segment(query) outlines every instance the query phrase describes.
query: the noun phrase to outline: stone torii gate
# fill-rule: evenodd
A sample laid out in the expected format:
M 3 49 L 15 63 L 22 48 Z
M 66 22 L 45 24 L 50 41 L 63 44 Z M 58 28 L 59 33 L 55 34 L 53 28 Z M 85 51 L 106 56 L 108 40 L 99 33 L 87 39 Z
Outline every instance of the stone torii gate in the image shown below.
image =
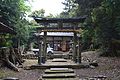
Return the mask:
M 38 39 L 37 37 L 38 41 L 39 47 L 38 64 L 41 65 L 41 63 L 46 61 L 47 47 L 47 32 L 72 32 L 74 33 L 73 42 L 73 61 L 77 63 L 77 62 L 80 63 L 81 63 L 81 55 L 80 48 L 80 44 L 79 40 L 80 41 L 78 37 L 81 37 L 76 35 L 78 34 L 76 33 L 79 33 L 80 26 L 79 28 L 78 25 L 79 23 L 83 23 L 85 19 L 85 17 L 71 18 L 44 18 L 34 17 L 34 20 L 41 25 L 45 26 L 43 27 L 41 27 L 37 28 L 37 33 L 40 34 L 42 32 L 44 32 L 43 41 L 43 53 L 41 50 L 41 42 L 40 40 L 42 39 L 41 36 L 38 35 Z M 63 24 L 65 23 L 71 23 L 72 25 L 73 26 L 64 27 Z M 53 27 L 54 26 L 50 26 L 48 27 L 49 24 L 56 24 L 57 22 L 57 26 Z M 79 48 L 77 52 L 76 44 L 77 45 L 78 43 L 78 48 Z

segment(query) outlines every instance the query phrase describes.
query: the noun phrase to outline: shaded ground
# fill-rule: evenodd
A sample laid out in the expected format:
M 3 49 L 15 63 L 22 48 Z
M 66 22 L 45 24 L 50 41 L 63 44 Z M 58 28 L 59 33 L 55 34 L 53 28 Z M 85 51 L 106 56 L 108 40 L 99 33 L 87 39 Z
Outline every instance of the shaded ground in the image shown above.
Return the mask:
M 23 68 L 19 68 L 19 72 L 15 72 L 11 70 L 6 68 L 2 68 L 1 70 L 0 68 L 0 78 L 9 77 L 16 77 L 20 79 L 21 80 L 37 80 L 41 77 L 41 73 L 42 75 L 44 70 L 39 70 L 41 69 L 37 70 L 39 69 L 31 70 L 24 70 Z M 26 62 L 22 65 L 25 66 L 29 66 L 33 64 L 37 64 L 37 60 L 26 60 Z
M 99 66 L 93 69 L 92 68 L 84 69 L 79 69 L 75 70 L 76 74 L 81 78 L 82 77 L 86 78 L 84 77 L 88 78 L 86 77 L 92 77 L 102 75 L 107 77 L 107 80 L 120 80 L 120 58 L 114 57 L 100 57 L 98 56 L 100 53 L 93 51 L 90 51 L 82 53 L 82 55 L 84 58 L 83 57 L 83 62 L 88 60 L 91 61 L 97 61 L 99 65 Z
M 43 70 L 36 70 L 38 69 L 34 70 L 20 70 L 20 72 L 14 72 L 8 69 L 4 69 L 6 70 L 2 71 L 2 78 L 7 77 L 5 76 L 10 77 L 15 77 L 20 79 L 21 80 L 38 80 L 39 77 L 40 79 L 42 72 L 43 74 Z M 3 74 L 4 72 L 4 76 Z M 0 72 L 0 74 L 1 74 L 1 73 Z
M 109 57 L 97 57 L 99 56 L 95 53 L 97 52 L 90 51 L 88 52 L 86 52 L 82 54 L 83 58 L 83 62 L 86 62 L 87 60 L 92 61 L 96 60 L 99 64 L 99 66 L 94 69 L 91 68 L 87 69 L 79 69 L 75 70 L 75 74 L 76 72 L 77 74 L 80 78 L 84 77 L 82 78 L 92 77 L 100 75 L 107 76 L 108 79 L 106 80 L 120 80 L 120 58 L 113 57 L 115 58 Z M 17 77 L 21 80 L 38 80 L 38 78 L 40 78 L 42 73 L 43 73 L 44 70 L 26 70 L 20 69 L 20 72 L 14 72 L 10 70 L 5 68 L 6 69 L 1 69 L 0 72 L 1 70 L 0 74 L 0 78 L 1 76 L 3 77 L 8 76 Z M 37 63 L 36 60 L 30 60 L 26 62 L 25 62 L 24 66 L 27 65 L 35 64 Z

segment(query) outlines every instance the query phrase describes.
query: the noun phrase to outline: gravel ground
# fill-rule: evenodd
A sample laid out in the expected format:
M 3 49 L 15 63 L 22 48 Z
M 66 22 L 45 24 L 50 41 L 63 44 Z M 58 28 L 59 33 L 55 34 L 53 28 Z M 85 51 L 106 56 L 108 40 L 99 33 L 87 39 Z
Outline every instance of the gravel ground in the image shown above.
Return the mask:
M 43 70 L 39 70 L 35 69 L 37 70 L 23 70 L 16 74 L 15 77 L 19 78 L 21 80 L 38 80 L 41 76 L 43 74 Z
M 96 52 L 90 51 L 91 52 L 86 52 L 82 54 L 83 58 L 83 63 L 85 60 L 86 62 L 88 58 L 91 62 L 92 61 L 96 60 L 98 62 L 99 66 L 93 69 L 91 68 L 80 69 L 76 69 L 75 72 L 78 76 L 78 77 L 82 78 L 86 78 L 91 77 L 102 75 L 107 77 L 107 80 L 120 80 L 120 58 L 112 57 L 98 57 L 98 55 L 96 55 Z M 26 70 L 20 69 L 20 72 L 14 72 L 8 69 L 4 69 L 3 71 L 6 75 L 7 73 L 7 76 L 14 77 L 16 77 L 20 79 L 21 80 L 38 80 L 41 76 L 43 74 L 44 70 L 37 70 L 39 69 L 33 70 Z M 32 62 L 35 63 L 35 61 Z M 29 64 L 30 66 L 30 63 Z
M 0 70 L 0 74 L 2 74 L 0 77 L 1 79 L 0 80 L 5 78 L 10 77 L 19 78 L 21 80 L 37 80 L 42 77 L 40 76 L 42 75 L 44 70 L 37 70 L 39 69 L 31 70 L 25 70 L 21 69 L 19 72 L 15 72 L 10 70 L 6 68 L 4 68 L 4 71 L 2 68 L 2 73 Z
M 92 68 L 84 69 L 76 69 L 75 71 L 77 75 L 81 78 L 85 78 L 97 76 L 102 75 L 102 76 L 106 76 L 107 78 L 107 80 L 120 80 L 120 58 L 112 58 L 102 57 L 97 59 L 99 63 L 98 62 L 99 66 L 93 69 Z

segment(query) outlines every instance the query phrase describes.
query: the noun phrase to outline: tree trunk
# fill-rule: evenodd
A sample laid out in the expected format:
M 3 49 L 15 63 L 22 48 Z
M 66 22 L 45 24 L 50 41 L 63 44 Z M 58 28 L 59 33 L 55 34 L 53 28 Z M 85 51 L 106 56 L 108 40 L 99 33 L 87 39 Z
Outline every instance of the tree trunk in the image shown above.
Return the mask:
M 16 66 L 17 63 L 19 63 L 19 65 L 22 65 L 22 58 L 20 53 L 18 49 L 17 48 L 13 49 L 15 48 L 9 48 L 11 49 L 4 47 L 2 49 L 1 47 L 1 52 L 0 52 L 2 63 L 3 61 L 3 64 L 9 68 L 14 70 L 15 71 L 19 71 L 19 70 Z

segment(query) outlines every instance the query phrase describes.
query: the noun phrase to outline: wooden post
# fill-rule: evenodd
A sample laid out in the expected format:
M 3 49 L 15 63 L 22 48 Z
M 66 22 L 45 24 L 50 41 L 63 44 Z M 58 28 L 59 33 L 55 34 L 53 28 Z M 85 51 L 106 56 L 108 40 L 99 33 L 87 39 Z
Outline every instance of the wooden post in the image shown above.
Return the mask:
M 56 22 L 58 23 L 58 28 L 61 29 L 62 29 L 63 25 L 63 22 L 61 21 Z
M 41 65 L 42 59 L 42 55 L 41 46 L 41 42 L 39 37 L 38 40 L 38 45 L 39 49 L 38 56 L 38 64 Z
M 54 49 L 54 42 L 55 44 L 54 40 L 54 36 L 53 39 L 53 51 Z
M 77 61 L 77 51 L 76 47 L 77 43 L 77 34 L 78 33 L 74 32 L 73 43 L 74 41 L 73 46 L 73 59 L 76 63 Z
M 47 47 L 46 42 L 47 44 L 46 40 L 47 41 L 46 37 L 47 39 L 47 32 L 44 32 L 43 43 L 43 63 L 45 63 L 46 59 Z
M 75 62 L 76 64 L 77 62 L 77 46 L 76 48 L 77 44 L 77 34 L 78 33 L 74 32 L 73 43 L 73 59 Z M 74 27 L 74 29 L 75 31 L 77 26 L 78 28 L 78 24 L 76 23 L 72 23 Z
M 78 61 L 76 62 L 81 63 L 81 50 L 80 39 L 80 35 L 78 38 Z

